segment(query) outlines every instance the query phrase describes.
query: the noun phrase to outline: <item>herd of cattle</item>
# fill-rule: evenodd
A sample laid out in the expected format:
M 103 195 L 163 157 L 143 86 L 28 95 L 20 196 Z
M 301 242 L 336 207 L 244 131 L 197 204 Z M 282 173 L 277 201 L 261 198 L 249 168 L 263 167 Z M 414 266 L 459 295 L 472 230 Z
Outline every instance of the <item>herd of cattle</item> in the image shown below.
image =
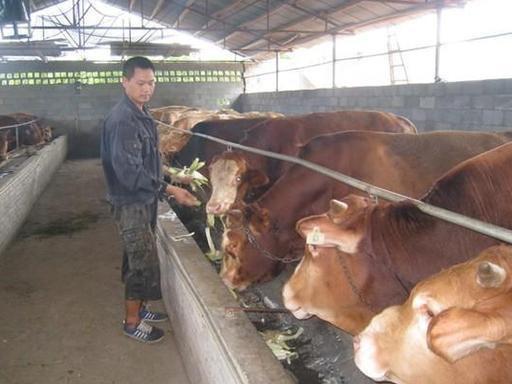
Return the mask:
M 7 115 L 0 115 L 0 163 L 6 160 L 11 152 L 22 146 L 26 146 L 39 145 L 51 141 L 52 137 L 52 131 L 50 127 L 42 124 L 35 116 L 24 113 L 14 113 Z M 3 126 L 7 128 L 2 129 Z
M 222 279 L 229 288 L 243 290 L 252 284 L 272 279 L 290 262 L 299 261 L 293 274 L 283 288 L 284 305 L 300 320 L 315 315 L 354 335 L 354 355 L 357 366 L 373 380 L 412 384 L 507 383 L 512 381 L 512 248 L 492 238 L 431 217 L 409 202 L 390 203 L 369 198 L 364 193 L 300 166 L 241 151 L 228 150 L 221 144 L 181 133 L 163 131 L 160 150 L 175 164 L 187 165 L 196 157 L 207 162 L 211 191 L 206 209 L 209 214 L 224 216 Z M 485 132 L 443 131 L 418 134 L 411 121 L 391 113 L 370 111 L 345 111 L 312 114 L 298 117 L 246 116 L 228 112 L 204 118 L 200 111 L 182 110 L 165 120 L 181 127 L 245 145 L 301 158 L 386 189 L 486 222 L 512 229 L 512 132 Z M 155 111 L 156 118 L 162 118 L 166 111 Z

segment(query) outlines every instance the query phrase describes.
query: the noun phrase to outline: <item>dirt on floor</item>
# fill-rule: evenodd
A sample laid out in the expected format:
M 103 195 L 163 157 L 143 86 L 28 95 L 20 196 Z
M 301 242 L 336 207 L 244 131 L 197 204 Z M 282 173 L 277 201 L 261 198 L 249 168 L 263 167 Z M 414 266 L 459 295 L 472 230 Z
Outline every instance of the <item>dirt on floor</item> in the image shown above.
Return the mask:
M 168 322 L 162 324 L 167 336 L 160 344 L 144 345 L 122 335 L 123 303 L 123 286 L 120 280 L 121 249 L 117 232 L 105 199 L 105 189 L 100 161 L 96 160 L 65 161 L 36 203 L 29 217 L 17 237 L 0 257 L 0 302 L 4 303 L 0 316 L 0 384 L 50 384 L 67 383 L 102 384 L 137 384 L 146 383 L 189 384 Z M 152 307 L 162 311 L 161 302 Z

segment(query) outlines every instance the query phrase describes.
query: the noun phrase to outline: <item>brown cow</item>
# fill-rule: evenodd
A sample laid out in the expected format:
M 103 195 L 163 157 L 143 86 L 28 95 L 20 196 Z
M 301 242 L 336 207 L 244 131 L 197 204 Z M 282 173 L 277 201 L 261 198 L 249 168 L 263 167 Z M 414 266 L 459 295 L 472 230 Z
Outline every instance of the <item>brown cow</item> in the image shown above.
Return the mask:
M 419 197 L 427 191 L 435 179 L 461 161 L 493 148 L 510 140 L 507 134 L 456 132 L 435 132 L 416 135 L 353 131 L 323 136 L 314 139 L 302 150 L 301 158 L 398 193 Z M 353 188 L 295 164 L 257 201 L 244 209 L 244 220 L 233 218 L 231 227 L 224 233 L 225 256 L 221 275 L 227 285 L 242 290 L 252 283 L 269 279 L 277 273 L 282 265 L 279 261 L 286 257 L 300 259 L 304 249 L 304 242 L 295 231 L 295 223 L 302 217 L 323 212 L 328 209 L 330 198 L 342 197 L 354 192 Z
M 370 324 L 361 334 L 354 338 L 355 363 L 360 369 L 374 380 L 387 380 L 403 384 L 453 384 L 508 383 L 512 381 L 512 347 L 507 344 L 499 344 L 500 332 L 478 340 L 478 347 L 485 348 L 474 352 L 471 340 L 450 341 L 448 350 L 458 358 L 466 356 L 463 360 L 452 363 L 434 354 L 428 347 L 440 336 L 447 340 L 453 331 L 457 334 L 461 333 L 457 328 L 460 311 L 481 314 L 477 308 L 485 308 L 489 316 L 483 323 L 499 318 L 498 314 L 489 309 L 510 295 L 512 266 L 512 248 L 508 246 L 496 246 L 487 249 L 474 259 L 446 270 L 418 284 L 411 293 L 409 299 L 402 305 L 388 308 L 373 318 Z M 445 326 L 439 333 L 436 327 L 446 321 L 454 321 L 447 335 Z M 507 322 L 510 321 L 510 298 L 506 304 L 508 308 Z M 500 326 L 511 327 L 505 322 L 500 322 Z M 468 349 L 473 353 L 468 355 Z
M 347 271 L 337 275 L 340 282 L 350 278 L 352 292 L 347 295 L 335 290 L 330 290 L 330 303 L 324 304 L 324 308 L 335 307 L 340 314 L 349 313 L 353 317 L 352 308 L 361 306 L 361 296 L 375 313 L 386 306 L 402 302 L 418 281 L 437 272 L 443 268 L 468 259 L 481 250 L 498 243 L 495 239 L 429 216 L 408 202 L 394 203 L 376 203 L 362 196 L 351 195 L 332 205 L 328 214 L 303 218 L 296 227 L 305 237 L 317 227 L 323 235 L 323 245 L 311 246 L 313 252 L 320 252 L 322 246 L 336 246 L 343 253 L 349 254 L 353 263 Z M 512 142 L 461 163 L 444 175 L 422 199 L 424 202 L 507 228 L 512 228 L 512 206 L 508 203 L 512 192 L 512 170 L 509 165 L 512 160 Z M 365 326 L 370 317 L 358 324 L 346 324 L 341 315 L 335 323 L 353 334 Z M 305 312 L 314 300 L 310 297 L 300 303 Z M 291 288 L 286 294 L 298 305 Z M 321 264 L 321 254 L 314 258 Z M 327 274 L 333 273 L 317 264 Z M 307 269 L 296 274 L 308 274 Z
M 222 139 L 233 142 L 238 142 L 244 138 L 248 130 L 268 119 L 265 118 L 244 118 L 242 119 L 220 120 L 204 121 L 197 124 L 190 130 L 194 133 L 198 133 L 216 137 Z M 213 157 L 225 151 L 226 146 L 222 144 L 204 139 L 198 136 L 192 136 L 187 141 L 186 145 L 178 152 L 173 156 L 173 162 L 177 167 L 188 165 L 197 157 L 206 162 L 209 163 Z
M 47 142 L 51 141 L 52 137 L 51 127 L 47 126 L 42 127 L 38 121 L 32 121 L 37 119 L 35 116 L 24 113 L 14 113 L 6 116 L 0 116 L 0 126 L 9 126 L 18 124 L 32 122 L 29 124 L 23 125 L 18 128 L 18 138 L 20 146 L 38 145 Z M 16 147 L 16 128 L 0 130 L 0 161 L 7 159 L 7 153 L 15 149 Z
M 290 156 L 297 156 L 302 148 L 314 137 L 322 134 L 352 130 L 389 132 L 400 133 L 416 133 L 416 129 L 410 121 L 400 116 L 385 112 L 369 111 L 338 111 L 326 113 L 314 113 L 306 115 L 268 120 L 248 132 L 246 137 L 240 144 Z M 239 202 L 243 201 L 247 192 L 261 186 L 266 179 L 265 190 L 269 188 L 291 165 L 289 163 L 246 152 L 237 152 L 236 158 L 229 152 L 215 158 L 210 167 L 210 173 L 212 189 L 212 194 L 206 208 L 207 212 L 218 215 L 225 213 Z M 255 184 L 251 183 L 255 178 L 259 181 Z M 261 195 L 263 189 L 258 191 Z
M 435 317 L 430 324 L 427 335 L 427 341 L 430 349 L 435 353 L 450 362 L 454 362 L 483 348 L 495 348 L 496 346 L 512 344 L 512 293 L 509 289 L 506 293 L 498 295 L 492 298 L 480 302 L 470 308 L 453 307 L 445 310 Z

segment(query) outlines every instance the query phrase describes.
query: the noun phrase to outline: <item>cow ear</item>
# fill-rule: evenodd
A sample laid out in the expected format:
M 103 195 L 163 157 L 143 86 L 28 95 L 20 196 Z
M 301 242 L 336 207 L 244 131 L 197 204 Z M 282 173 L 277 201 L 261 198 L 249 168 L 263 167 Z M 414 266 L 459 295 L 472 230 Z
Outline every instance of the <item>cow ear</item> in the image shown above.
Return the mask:
M 251 217 L 250 223 L 251 229 L 255 232 L 260 234 L 266 230 L 269 227 L 270 223 L 270 217 L 268 209 L 260 208 L 257 211 L 253 210 L 253 214 Z
M 484 288 L 496 288 L 502 285 L 508 275 L 505 269 L 498 265 L 488 261 L 484 261 L 479 264 L 476 275 L 476 280 L 477 284 Z
M 251 169 L 249 170 L 248 170 L 245 177 L 248 182 L 253 188 L 260 187 L 266 185 L 269 181 L 268 176 L 259 170 Z
M 244 217 L 244 213 L 241 210 L 237 209 L 233 209 L 226 212 L 225 219 L 226 227 L 228 228 L 236 226 L 241 226 L 243 222 Z
M 344 214 L 347 210 L 349 206 L 345 203 L 341 201 L 334 199 L 330 200 L 330 205 L 329 214 L 334 217 L 340 216 Z

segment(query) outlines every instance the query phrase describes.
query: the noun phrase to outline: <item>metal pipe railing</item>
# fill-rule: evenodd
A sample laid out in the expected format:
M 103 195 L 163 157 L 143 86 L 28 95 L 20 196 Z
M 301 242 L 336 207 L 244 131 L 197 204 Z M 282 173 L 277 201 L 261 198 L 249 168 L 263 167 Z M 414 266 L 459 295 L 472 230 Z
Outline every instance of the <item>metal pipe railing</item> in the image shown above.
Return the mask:
M 33 123 L 38 121 L 38 119 L 34 119 L 32 120 L 27 122 L 10 125 L 6 126 L 2 126 L 0 127 L 0 131 L 14 128 L 15 130 L 16 149 L 18 149 L 20 146 L 19 127 L 32 124 Z
M 174 130 L 187 134 L 199 137 L 225 145 L 229 148 L 234 148 L 272 158 L 297 164 L 351 186 L 367 193 L 370 195 L 394 202 L 407 201 L 413 204 L 421 211 L 432 216 L 477 232 L 512 244 L 512 230 L 504 228 L 475 219 L 438 207 L 422 202 L 422 201 L 381 188 L 332 170 L 326 167 L 306 161 L 296 157 L 280 154 L 231 142 L 208 135 L 178 128 L 155 119 L 156 123 L 161 124 Z

